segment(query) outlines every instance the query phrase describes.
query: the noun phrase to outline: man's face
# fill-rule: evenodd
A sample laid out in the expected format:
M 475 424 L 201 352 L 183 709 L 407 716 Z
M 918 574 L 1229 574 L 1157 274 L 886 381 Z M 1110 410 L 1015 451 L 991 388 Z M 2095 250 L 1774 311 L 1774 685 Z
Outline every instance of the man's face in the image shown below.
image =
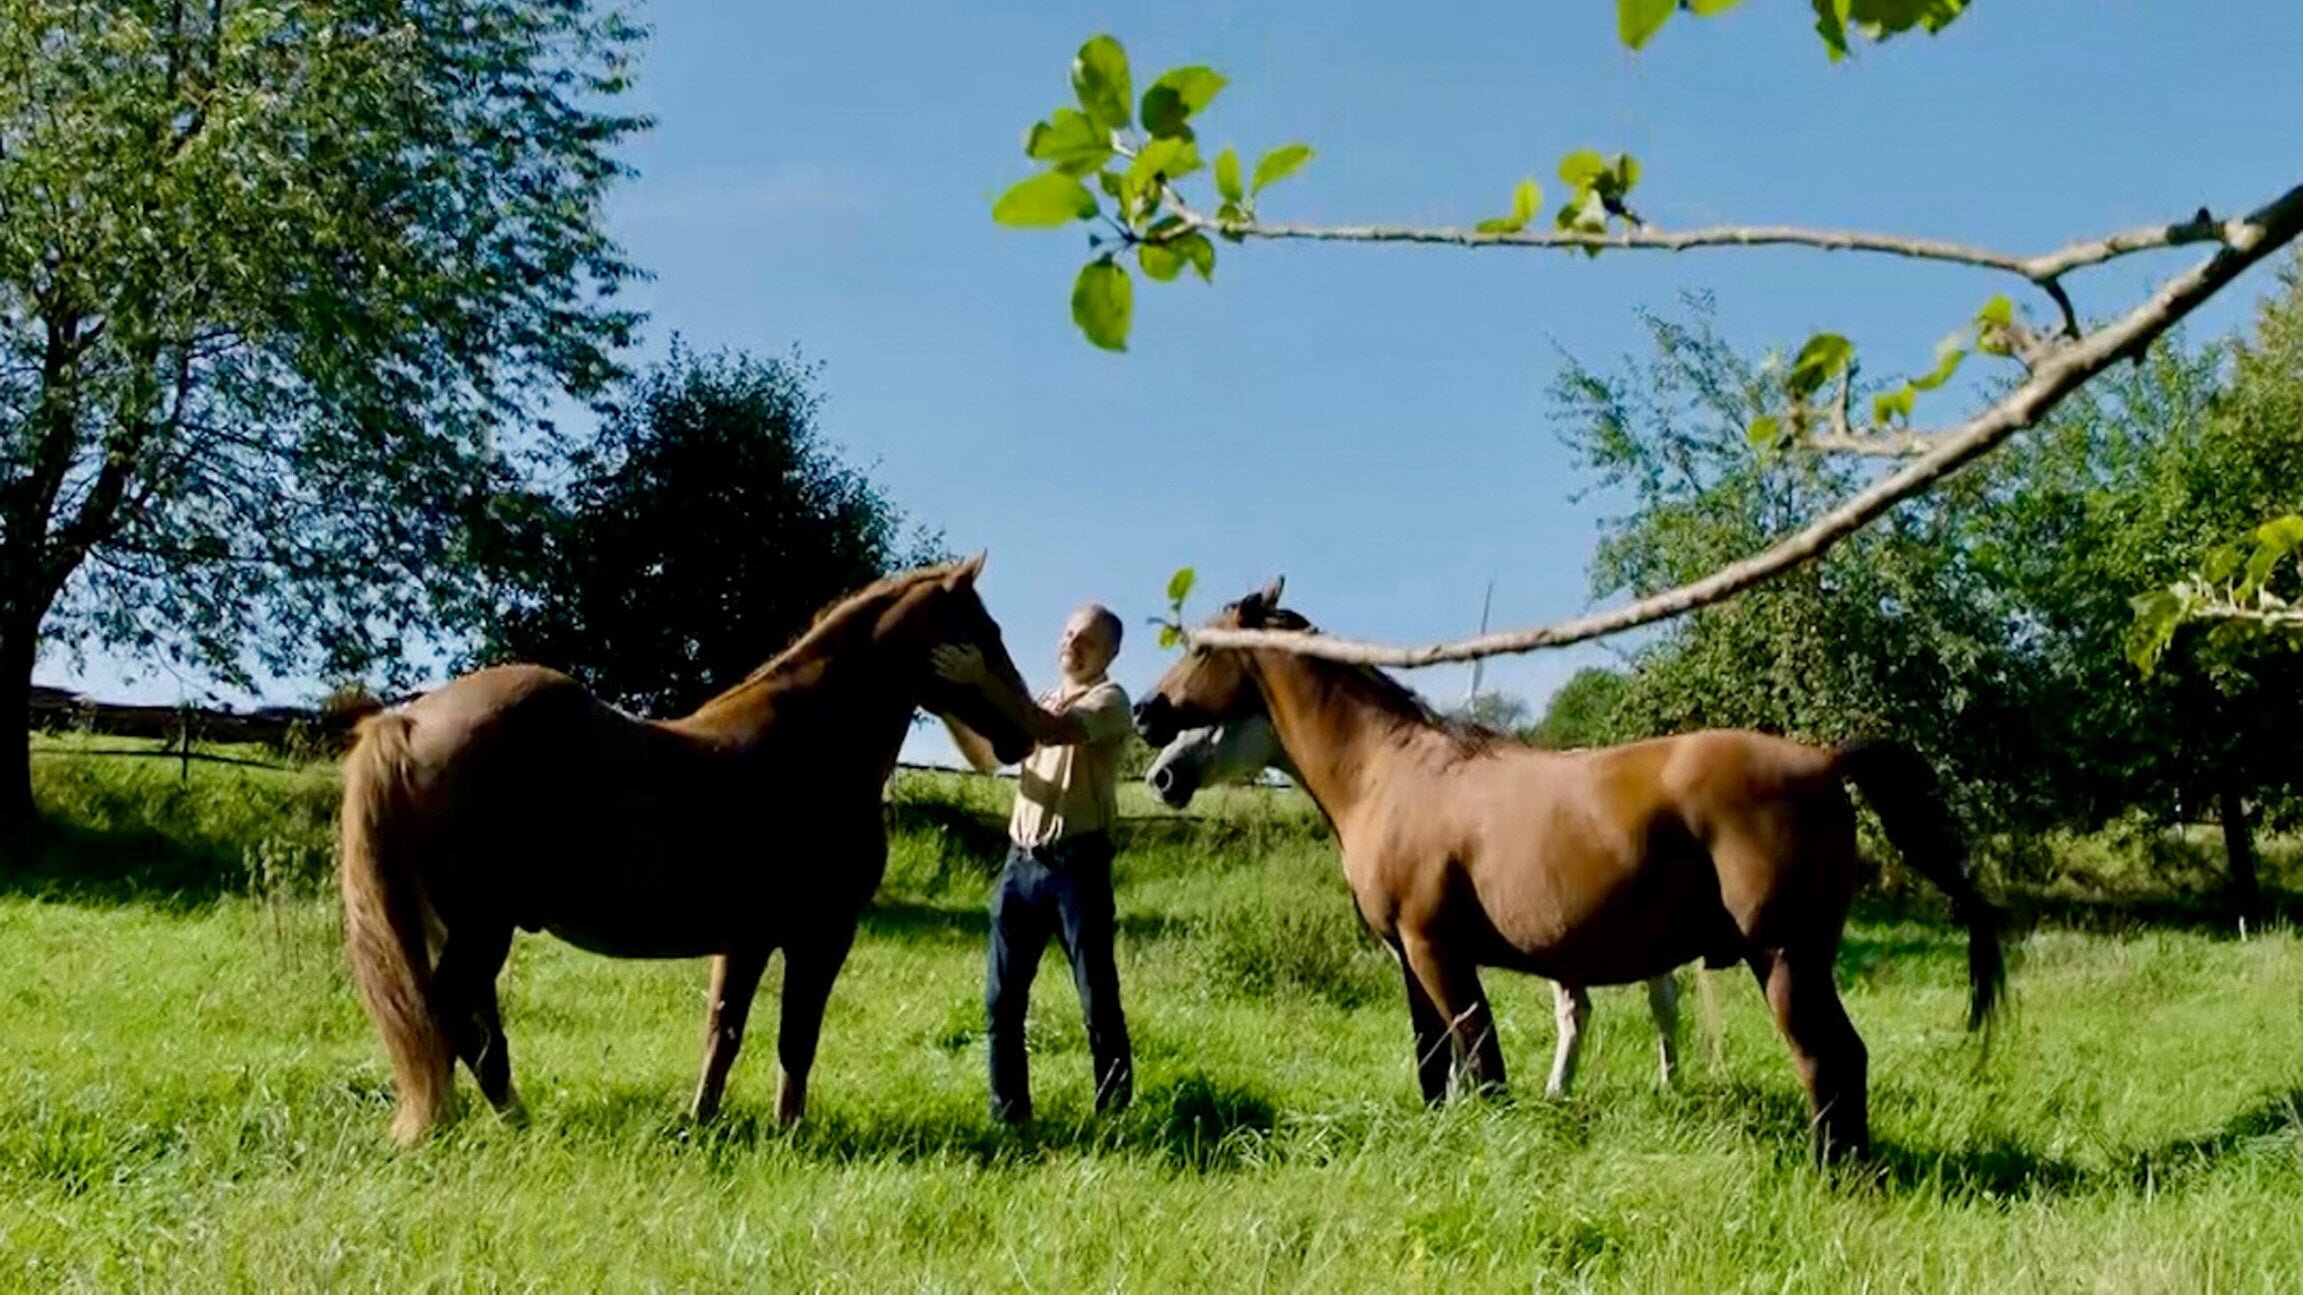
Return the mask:
M 1115 654 L 1105 620 L 1090 609 L 1083 609 L 1074 613 L 1066 623 L 1058 648 L 1059 667 L 1067 680 L 1075 683 L 1090 681 L 1101 676 L 1109 666 Z

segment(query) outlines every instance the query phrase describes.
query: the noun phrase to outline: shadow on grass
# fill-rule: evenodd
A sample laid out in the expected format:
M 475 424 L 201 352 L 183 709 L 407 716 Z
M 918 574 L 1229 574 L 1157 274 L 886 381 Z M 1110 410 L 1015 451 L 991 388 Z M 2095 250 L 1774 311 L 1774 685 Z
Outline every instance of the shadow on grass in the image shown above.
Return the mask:
M 994 1121 L 987 1112 L 940 1107 L 856 1114 L 840 1111 L 813 1113 L 797 1127 L 785 1129 L 766 1108 L 729 1111 L 706 1126 L 681 1116 L 661 1092 L 620 1089 L 554 1112 L 538 1112 L 548 1125 L 568 1135 L 622 1140 L 635 1132 L 661 1140 L 680 1154 L 695 1153 L 719 1170 L 735 1171 L 761 1155 L 788 1154 L 830 1163 L 962 1160 L 987 1168 L 1027 1168 L 1064 1156 L 1146 1157 L 1176 1168 L 1206 1173 L 1233 1170 L 1268 1157 L 1278 1121 L 1277 1105 L 1257 1090 L 1199 1075 L 1187 1075 L 1142 1092 L 1128 1110 L 1113 1116 L 1042 1118 L 1013 1127 Z M 486 1120 L 486 1112 L 468 1105 L 463 1120 Z
M 2303 1162 L 2303 1087 L 2269 1096 L 2210 1134 L 2171 1141 L 2136 1154 L 2126 1167 L 2127 1185 L 2139 1190 L 2164 1190 L 2203 1173 L 2220 1160 L 2260 1149 L 2281 1147 L 2298 1162 Z
M 238 852 L 219 845 L 193 842 L 149 828 L 96 830 L 50 820 L 0 841 L 0 896 L 103 906 L 139 905 L 177 911 L 192 909 L 227 896 L 246 892 L 246 866 Z

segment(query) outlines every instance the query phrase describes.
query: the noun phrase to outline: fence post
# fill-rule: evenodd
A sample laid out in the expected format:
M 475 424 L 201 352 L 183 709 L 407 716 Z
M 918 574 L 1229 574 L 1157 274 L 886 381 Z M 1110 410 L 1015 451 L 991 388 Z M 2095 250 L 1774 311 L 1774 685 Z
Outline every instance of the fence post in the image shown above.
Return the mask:
M 180 783 L 188 785 L 189 771 L 191 760 L 191 712 L 187 705 L 179 705 L 179 729 Z

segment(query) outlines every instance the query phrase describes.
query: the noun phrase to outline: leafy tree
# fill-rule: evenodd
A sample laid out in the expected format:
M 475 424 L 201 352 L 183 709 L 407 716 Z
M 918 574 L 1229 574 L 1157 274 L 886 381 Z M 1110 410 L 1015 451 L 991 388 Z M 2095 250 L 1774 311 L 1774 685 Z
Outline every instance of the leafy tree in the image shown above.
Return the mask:
M 583 0 L 119 0 L 103 4 L 0 0 L 0 680 L 23 695 L 39 648 L 99 642 L 193 662 L 244 684 L 251 666 L 348 676 L 386 660 L 462 595 L 452 557 L 463 519 L 507 469 L 494 432 L 553 392 L 599 390 L 636 317 L 610 304 L 633 271 L 598 223 L 618 144 L 645 123 L 616 111 L 637 29 Z M 26 748 L 0 742 L 0 823 L 23 823 L 31 812 Z
M 2249 340 L 2193 353 L 2169 346 L 2089 392 L 1999 465 L 1989 507 L 1975 511 L 1976 551 L 2011 605 L 2022 608 L 2031 675 L 2051 696 L 2042 713 L 2060 721 L 2059 758 L 2075 775 L 2078 798 L 2067 816 L 2086 823 L 2132 808 L 2166 824 L 2214 816 L 2223 825 L 2235 905 L 2246 911 L 2259 906 L 2251 831 L 2262 807 L 2291 805 L 2303 782 L 2303 657 L 2240 626 L 2162 644 L 2148 677 L 2131 670 L 2121 652 L 2134 632 L 2129 597 L 2137 588 L 2166 587 L 2207 552 L 2303 494 L 2303 278 L 2291 266 Z
M 1890 732 L 1914 743 L 1969 792 L 2019 774 L 2025 763 L 2011 746 L 2008 720 L 2023 710 L 2022 676 L 2008 655 L 2000 615 L 1957 556 L 1955 503 L 1968 488 L 1956 482 L 1947 494 L 1907 504 L 1821 560 L 1670 625 L 1632 652 L 1629 677 L 1591 677 L 1570 701 L 1591 711 L 1602 700 L 1610 713 L 1582 720 L 1585 739 L 1621 740 L 1699 727 L 1750 727 L 1825 743 Z M 1570 360 L 1554 388 L 1565 440 L 1597 484 L 1623 493 L 1628 508 L 1604 522 L 1591 576 L 1596 597 L 1667 589 L 1761 546 L 1852 485 L 1856 470 L 1843 461 L 1788 451 L 1750 438 L 1747 427 L 1771 386 L 1767 365 L 1749 362 L 1719 335 L 1708 298 L 1690 296 L 1685 321 L 1643 313 L 1652 349 L 1648 361 L 1605 376 Z M 1994 794 L 1987 802 L 2005 812 L 2010 798 Z
M 1516 734 L 1527 729 L 1533 714 L 1524 699 L 1512 694 L 1490 690 L 1478 692 L 1454 709 L 1453 714 L 1458 718 L 1502 732 Z
M 1589 666 L 1576 672 L 1554 692 L 1541 719 L 1527 734 L 1528 740 L 1541 747 L 1560 749 L 1608 745 L 1630 736 L 1622 727 L 1631 681 L 1623 672 Z
M 935 537 L 906 533 L 902 514 L 862 471 L 842 461 L 820 435 L 817 369 L 800 361 L 724 354 L 702 358 L 677 345 L 668 361 L 636 380 L 593 441 L 576 452 L 564 490 L 506 497 L 483 534 L 477 559 L 494 580 L 495 606 L 479 626 L 480 661 L 528 660 L 566 670 L 605 698 L 648 715 L 681 714 L 744 676 L 795 638 L 824 605 L 882 575 L 941 557 Z

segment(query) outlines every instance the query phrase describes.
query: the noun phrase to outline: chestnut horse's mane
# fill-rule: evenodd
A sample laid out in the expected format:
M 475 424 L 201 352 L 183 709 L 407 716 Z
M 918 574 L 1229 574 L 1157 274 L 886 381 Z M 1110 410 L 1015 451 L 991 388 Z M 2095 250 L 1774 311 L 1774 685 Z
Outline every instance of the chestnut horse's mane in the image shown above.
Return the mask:
M 1365 694 L 1401 725 L 1432 730 L 1452 740 L 1460 754 L 1473 755 L 1516 740 L 1512 735 L 1478 721 L 1438 711 L 1426 699 L 1391 676 L 1371 666 L 1354 666 L 1314 659 L 1309 662 L 1324 679 L 1339 684 L 1357 683 Z M 1275 606 L 1267 611 L 1257 628 L 1317 634 L 1321 631 L 1299 613 Z

